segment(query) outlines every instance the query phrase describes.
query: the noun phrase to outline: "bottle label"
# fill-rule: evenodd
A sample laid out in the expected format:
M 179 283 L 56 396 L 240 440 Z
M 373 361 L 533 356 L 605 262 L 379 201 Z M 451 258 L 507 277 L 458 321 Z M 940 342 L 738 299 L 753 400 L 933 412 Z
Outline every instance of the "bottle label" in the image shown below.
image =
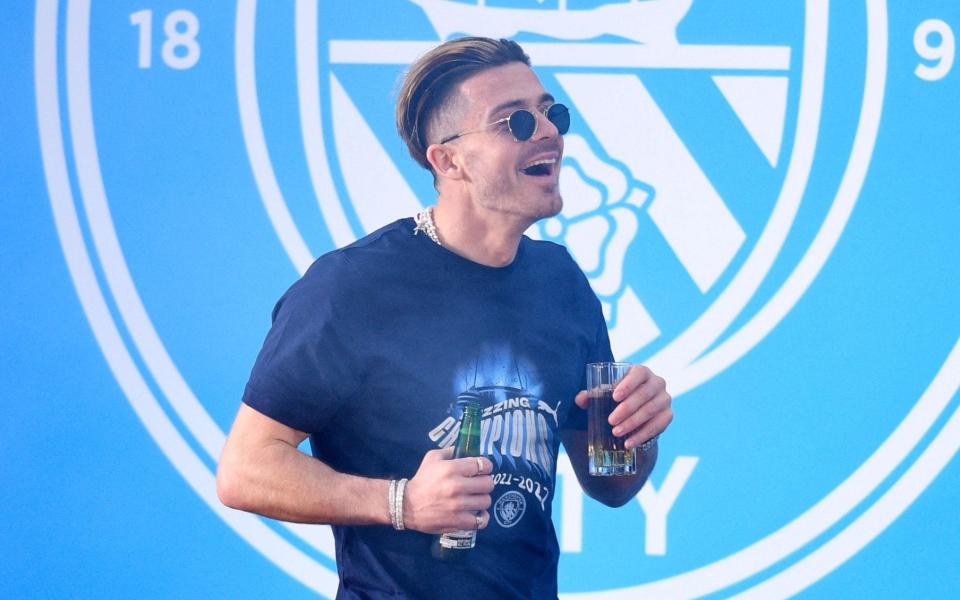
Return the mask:
M 475 547 L 476 534 L 476 530 L 464 530 L 441 535 L 439 543 L 443 548 L 452 549 L 469 549 Z

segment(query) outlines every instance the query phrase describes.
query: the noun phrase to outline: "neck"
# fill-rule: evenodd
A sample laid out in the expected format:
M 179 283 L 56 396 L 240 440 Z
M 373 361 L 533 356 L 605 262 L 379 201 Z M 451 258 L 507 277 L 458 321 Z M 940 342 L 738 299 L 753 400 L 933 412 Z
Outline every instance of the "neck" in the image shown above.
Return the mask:
M 467 203 L 455 203 L 440 197 L 432 214 L 438 235 L 443 246 L 457 254 L 477 263 L 493 267 L 503 267 L 512 263 L 515 258 L 523 232 L 532 224 L 527 220 L 475 207 Z

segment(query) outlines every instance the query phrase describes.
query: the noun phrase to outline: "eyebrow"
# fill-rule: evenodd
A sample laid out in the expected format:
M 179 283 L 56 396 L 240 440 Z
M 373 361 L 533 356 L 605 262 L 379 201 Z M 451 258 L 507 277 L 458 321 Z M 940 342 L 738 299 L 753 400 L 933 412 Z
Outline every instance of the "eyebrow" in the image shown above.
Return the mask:
M 525 100 L 516 99 L 497 105 L 487 114 L 491 116 L 500 113 L 506 109 L 517 108 L 523 108 L 526 104 Z M 537 102 L 538 105 L 546 103 L 554 103 L 555 99 L 550 93 L 544 93 L 539 98 Z

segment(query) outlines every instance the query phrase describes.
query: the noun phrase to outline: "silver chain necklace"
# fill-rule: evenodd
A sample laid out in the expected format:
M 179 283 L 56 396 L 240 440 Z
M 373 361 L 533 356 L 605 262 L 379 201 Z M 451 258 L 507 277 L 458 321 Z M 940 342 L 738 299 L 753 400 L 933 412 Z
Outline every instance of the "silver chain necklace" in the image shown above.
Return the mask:
M 415 215 L 414 219 L 416 224 L 414 231 L 414 235 L 423 232 L 434 242 L 438 245 L 442 246 L 437 234 L 436 228 L 433 219 L 433 206 L 430 206 Z

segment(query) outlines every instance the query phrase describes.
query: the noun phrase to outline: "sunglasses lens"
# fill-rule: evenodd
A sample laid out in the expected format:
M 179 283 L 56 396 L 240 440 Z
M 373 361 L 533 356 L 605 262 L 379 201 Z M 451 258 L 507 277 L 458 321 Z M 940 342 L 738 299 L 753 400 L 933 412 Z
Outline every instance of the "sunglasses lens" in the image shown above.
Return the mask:
M 564 135 L 569 130 L 570 122 L 570 116 L 568 108 L 562 104 L 556 103 L 548 108 L 546 115 L 548 119 L 557 129 L 560 135 Z
M 533 113 L 523 109 L 515 111 L 510 115 L 508 123 L 511 132 L 516 140 L 521 141 L 527 141 L 533 134 L 536 127 L 536 119 Z

